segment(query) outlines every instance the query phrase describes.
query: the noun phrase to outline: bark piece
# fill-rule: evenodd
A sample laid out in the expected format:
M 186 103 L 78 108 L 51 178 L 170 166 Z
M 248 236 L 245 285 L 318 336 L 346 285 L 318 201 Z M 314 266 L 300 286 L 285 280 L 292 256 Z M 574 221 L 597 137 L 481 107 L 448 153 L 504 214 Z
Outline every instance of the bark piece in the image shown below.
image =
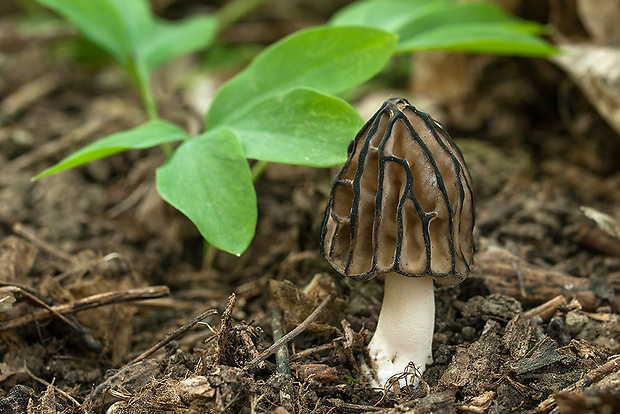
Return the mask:
M 14 282 L 23 282 L 31 271 L 36 256 L 38 251 L 36 247 L 22 239 L 15 236 L 8 236 L 0 242 L 0 273 L 3 282 L 9 283 Z
M 494 318 L 508 321 L 516 317 L 522 310 L 521 304 L 514 298 L 498 294 L 493 294 L 485 297 L 476 296 L 467 301 L 462 311 L 463 316 L 468 317 Z
M 504 347 L 508 349 L 512 358 L 517 359 L 525 357 L 530 349 L 534 339 L 534 335 L 537 325 L 533 318 L 528 317 L 523 314 L 522 313 L 509 321 L 506 327 L 506 331 L 502 339 Z
M 537 346 L 532 355 L 528 357 L 524 357 L 513 363 L 508 364 L 506 367 L 513 372 L 520 375 L 532 372 L 562 360 L 566 357 L 565 356 L 556 352 L 557 346 L 554 340 L 549 337 L 545 337 Z
M 482 252 L 476 254 L 475 260 L 476 264 L 470 275 L 470 279 L 479 279 L 493 293 L 498 293 L 515 298 L 525 305 L 539 305 L 559 295 L 564 295 L 568 300 L 576 298 L 585 309 L 595 309 L 603 300 L 613 296 L 611 289 L 605 281 L 576 277 L 556 270 L 543 264 L 529 262 L 500 247 L 493 246 Z
M 452 361 L 440 379 L 438 384 L 443 388 L 459 388 L 463 395 L 470 396 L 477 396 L 486 391 L 494 380 L 493 373 L 497 371 L 500 361 L 500 352 L 501 340 L 500 333 L 501 325 L 497 322 L 493 320 L 488 320 L 479 339 L 467 347 L 459 347 Z

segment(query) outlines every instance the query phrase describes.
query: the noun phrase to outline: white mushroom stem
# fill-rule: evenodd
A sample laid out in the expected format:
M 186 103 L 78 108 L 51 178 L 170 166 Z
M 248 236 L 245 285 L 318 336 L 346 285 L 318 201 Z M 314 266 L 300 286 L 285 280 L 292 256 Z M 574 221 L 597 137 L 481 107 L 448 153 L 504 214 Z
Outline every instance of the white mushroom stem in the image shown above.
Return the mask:
M 375 333 L 368 347 L 376 382 L 372 385 L 390 389 L 394 388 L 387 382 L 391 377 L 403 373 L 411 361 L 420 374 L 425 370 L 427 364 L 432 363 L 432 340 L 434 329 L 435 312 L 433 279 L 429 277 L 408 277 L 395 273 L 386 273 L 385 278 L 384 298 Z M 399 381 L 400 388 L 406 385 L 418 386 L 420 380 L 409 374 L 406 379 L 402 377 Z

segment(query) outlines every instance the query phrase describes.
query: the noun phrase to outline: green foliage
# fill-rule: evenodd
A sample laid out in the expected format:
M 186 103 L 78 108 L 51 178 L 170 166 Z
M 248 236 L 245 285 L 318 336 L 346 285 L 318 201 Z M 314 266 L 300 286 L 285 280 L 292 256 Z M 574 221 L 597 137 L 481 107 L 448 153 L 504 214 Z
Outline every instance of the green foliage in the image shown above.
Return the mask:
M 149 80 L 152 70 L 160 64 L 184 54 L 203 49 L 213 42 L 217 27 L 216 19 L 208 15 L 194 16 L 180 21 L 172 22 L 161 19 L 153 15 L 146 0 L 36 0 L 40 3 L 54 10 L 74 23 L 83 35 L 112 55 L 118 63 L 128 71 L 136 81 L 150 113 L 155 114 L 149 87 Z
M 145 0 L 38 0 L 71 20 L 85 36 L 111 54 L 136 80 L 152 120 L 134 129 L 105 137 L 81 149 L 35 177 L 37 179 L 130 149 L 166 146 L 173 142 L 181 142 L 156 173 L 157 188 L 162 198 L 190 218 L 208 242 L 218 248 L 234 254 L 241 254 L 253 239 L 257 218 L 256 200 L 248 158 L 266 162 L 275 162 L 322 167 L 337 165 L 345 161 L 347 144 L 364 122 L 348 103 L 333 95 L 361 84 L 379 72 L 394 54 L 418 50 L 452 50 L 537 56 L 552 53 L 554 49 L 535 36 L 543 27 L 511 17 L 489 3 L 454 3 L 448 0 L 378 0 L 355 3 L 341 11 L 328 26 L 303 30 L 281 40 L 262 51 L 248 67 L 221 87 L 214 99 L 206 117 L 206 131 L 194 139 L 170 122 L 158 120 L 148 82 L 151 71 L 158 65 L 182 54 L 206 48 L 213 39 L 217 24 L 212 16 L 198 16 L 178 22 L 168 22 L 153 16 Z
M 327 94 L 343 91 L 363 82 L 378 72 L 392 55 L 396 42 L 394 35 L 372 28 L 342 27 L 324 27 L 305 30 L 283 39 L 265 50 L 243 71 L 220 89 L 209 111 L 206 133 L 192 139 L 175 126 L 165 121 L 155 120 L 131 130 L 100 139 L 37 175 L 37 179 L 132 148 L 140 148 L 182 141 L 171 157 L 157 170 L 156 179 L 157 188 L 162 198 L 188 216 L 206 239 L 214 246 L 234 254 L 241 254 L 253 239 L 257 217 L 256 199 L 247 158 L 320 167 L 333 166 L 345 161 L 347 143 L 364 122 L 359 115 L 346 101 Z M 55 4 L 58 10 L 74 21 L 91 40 L 110 52 L 130 72 L 136 64 L 150 71 L 155 65 L 188 50 L 186 44 L 180 52 L 172 47 L 181 42 L 181 34 L 173 41 L 164 41 L 156 35 L 150 43 L 140 33 L 139 27 L 151 27 L 153 20 L 147 10 L 132 3 L 132 12 L 120 8 L 120 0 L 100 0 L 106 20 L 99 21 L 87 2 L 75 0 L 39 0 Z M 132 13 L 143 18 L 130 20 Z
M 350 376 L 346 376 L 346 381 L 349 385 L 353 386 L 359 383 L 359 381 L 354 378 Z
M 130 130 L 113 134 L 98 140 L 86 146 L 65 158 L 53 166 L 36 175 L 33 179 L 35 180 L 69 169 L 131 149 L 144 149 L 163 144 L 177 141 L 186 140 L 190 138 L 184 131 L 172 123 L 162 120 L 155 119 Z
M 346 160 L 346 148 L 350 140 L 364 123 L 361 117 L 350 105 L 340 99 L 306 88 L 296 88 L 260 101 L 243 117 L 234 119 L 229 125 L 239 136 L 247 157 L 259 160 L 317 167 L 328 167 L 341 164 Z
M 402 53 L 421 51 L 438 50 L 522 56 L 546 56 L 556 53 L 556 49 L 541 39 L 537 35 L 545 32 L 545 27 L 537 23 L 521 20 L 507 14 L 494 3 L 486 2 L 464 2 L 456 3 L 451 0 L 369 0 L 354 3 L 338 12 L 329 23 L 335 26 L 343 26 L 356 25 L 380 28 L 399 35 L 397 52 Z
M 191 219 L 205 238 L 213 245 L 232 253 L 239 254 L 245 250 L 254 236 L 257 217 L 256 197 L 252 181 L 250 169 L 240 143 L 234 132 L 227 128 L 218 128 L 185 142 L 174 153 L 156 172 L 157 189 L 163 199 L 173 205 Z
M 210 156 L 194 154 L 198 149 L 222 154 L 235 148 L 226 141 L 232 139 L 241 144 L 238 149 L 244 157 L 260 160 L 322 167 L 336 165 L 345 161 L 347 144 L 364 122 L 348 103 L 320 91 L 341 91 L 367 80 L 379 71 L 391 56 L 397 37 L 376 29 L 349 27 L 307 29 L 281 40 L 257 56 L 253 63 L 222 87 L 214 99 L 207 117 L 207 136 L 219 138 L 207 140 L 209 144 L 199 145 L 193 143 L 201 137 L 182 143 L 170 160 L 157 171 L 157 188 L 164 199 L 189 217 L 209 242 L 218 248 L 238 255 L 247 248 L 254 234 L 254 227 L 247 224 L 256 222 L 256 206 L 248 208 L 250 198 L 239 199 L 238 204 L 232 207 L 233 198 L 227 199 L 216 195 L 217 191 L 239 194 L 249 189 L 254 198 L 251 175 L 234 171 L 235 166 L 220 164 L 222 171 L 215 175 L 211 168 L 201 179 L 194 173 L 186 171 L 196 164 L 196 158 L 206 161 Z M 182 176 L 190 189 L 180 188 L 176 176 Z M 364 58 L 354 59 L 355 54 L 363 54 Z M 195 196 L 198 192 L 202 195 L 197 203 Z M 224 174 L 235 179 L 223 180 Z M 213 183 L 213 188 L 208 188 L 205 182 Z M 215 212 L 204 212 L 207 206 Z M 197 181 L 192 184 L 190 177 Z M 301 53 L 310 50 L 314 53 Z
M 215 97 L 207 117 L 207 126 L 212 127 L 232 118 L 240 117 L 259 100 L 283 91 L 300 86 L 314 88 L 326 93 L 338 93 L 361 83 L 379 71 L 391 56 L 396 40 L 395 36 L 380 30 L 352 27 L 320 27 L 305 30 L 294 34 L 268 48 L 262 53 L 241 73 L 221 88 Z

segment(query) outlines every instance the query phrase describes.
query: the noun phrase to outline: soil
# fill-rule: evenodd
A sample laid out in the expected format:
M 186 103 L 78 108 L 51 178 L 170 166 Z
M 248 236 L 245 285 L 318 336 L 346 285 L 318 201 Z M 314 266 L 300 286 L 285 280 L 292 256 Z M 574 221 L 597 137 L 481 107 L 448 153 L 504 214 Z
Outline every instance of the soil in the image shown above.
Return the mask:
M 153 172 L 165 160 L 158 149 L 132 151 L 32 183 L 30 178 L 88 142 L 146 121 L 139 99 L 122 73 L 112 65 L 76 63 L 73 32 L 63 27 L 41 32 L 21 32 L 13 17 L 0 19 L 0 299 L 0 413 L 334 413 L 397 412 L 476 413 L 620 412 L 620 225 L 620 139 L 563 72 L 546 60 L 478 57 L 470 64 L 483 69 L 466 98 L 417 105 L 443 122 L 464 153 L 475 184 L 477 200 L 475 269 L 459 286 L 436 288 L 436 324 L 433 345 L 434 363 L 428 367 L 418 388 L 404 387 L 385 394 L 371 388 L 364 372 L 365 348 L 373 333 L 383 297 L 380 277 L 364 283 L 347 280 L 334 271 L 318 251 L 320 225 L 334 171 L 271 164 L 256 185 L 259 211 L 257 237 L 241 257 L 207 249 L 192 223 L 158 197 Z M 171 80 L 196 62 L 183 60 L 159 71 L 155 79 L 162 116 L 195 133 L 203 125 L 188 90 Z M 416 96 L 404 81 L 359 94 L 356 105 L 374 112 L 389 95 Z M 280 336 L 305 328 L 277 352 L 264 353 Z M 439 61 L 436 57 L 420 58 L 420 70 Z M 217 82 L 227 75 L 220 73 L 211 77 Z

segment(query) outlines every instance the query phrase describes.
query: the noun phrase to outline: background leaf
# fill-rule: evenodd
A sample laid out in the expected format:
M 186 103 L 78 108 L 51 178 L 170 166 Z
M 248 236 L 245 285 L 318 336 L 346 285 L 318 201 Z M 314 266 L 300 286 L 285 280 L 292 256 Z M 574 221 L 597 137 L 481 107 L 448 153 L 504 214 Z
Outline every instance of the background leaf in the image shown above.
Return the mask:
M 266 49 L 241 73 L 225 84 L 217 93 L 207 116 L 207 128 L 212 128 L 243 116 L 255 103 L 268 97 L 298 87 L 311 87 L 327 93 L 338 93 L 363 82 L 377 73 L 392 55 L 396 41 L 396 36 L 380 30 L 360 27 L 318 27 L 304 30 L 287 37 Z
M 359 1 L 341 9 L 330 19 L 329 24 L 333 26 L 350 26 L 361 25 L 380 29 L 394 33 L 399 33 L 399 30 L 413 18 L 433 10 L 444 10 L 449 6 L 455 5 L 451 0 L 384 0 L 382 1 L 374 0 L 372 1 Z
M 354 24 L 381 28 L 400 35 L 396 51 L 400 53 L 433 50 L 442 50 L 464 52 L 532 56 L 545 56 L 557 53 L 556 49 L 537 36 L 545 32 L 545 27 L 537 23 L 523 20 L 513 17 L 491 2 L 456 2 L 445 0 L 440 0 L 431 2 L 423 0 L 391 0 L 385 1 L 372 0 L 364 2 L 355 3 L 343 9 L 332 18 L 330 24 L 338 26 Z
M 240 137 L 246 157 L 267 161 L 319 167 L 327 167 L 344 163 L 347 157 L 346 148 L 364 122 L 355 109 L 341 99 L 306 88 L 298 88 L 270 97 L 255 104 L 244 117 L 236 119 L 228 125 Z
M 131 149 L 143 149 L 166 143 L 189 139 L 190 137 L 181 129 L 175 125 L 167 121 L 161 120 L 152 120 L 133 129 L 113 134 L 100 139 L 84 147 L 65 158 L 53 166 L 36 175 L 32 180 L 35 180 L 103 158 Z
M 494 54 L 517 56 L 548 56 L 557 52 L 556 49 L 539 38 L 519 30 L 515 30 L 504 25 L 494 25 L 488 24 L 479 26 L 465 24 L 442 27 L 422 33 L 403 42 L 398 48 L 402 51 L 409 51 L 442 50 L 447 51 Z
M 160 64 L 182 55 L 203 49 L 212 43 L 215 37 L 217 30 L 217 20 L 211 16 L 204 15 L 189 17 L 183 20 L 171 22 L 161 19 L 156 19 L 154 32 L 150 38 L 145 40 L 141 49 L 144 57 L 147 69 L 151 70 Z
M 196 226 L 205 239 L 217 248 L 234 254 L 239 255 L 248 247 L 254 235 L 257 219 L 256 196 L 253 185 L 249 166 L 239 140 L 231 129 L 221 128 L 203 134 L 196 138 L 184 142 L 165 163 L 157 169 L 156 176 L 157 189 L 163 199 L 186 215 Z
M 152 69 L 165 61 L 183 54 L 199 50 L 206 47 L 212 42 L 217 26 L 215 18 L 211 16 L 195 16 L 182 20 L 170 22 L 154 17 L 147 1 L 142 0 L 38 0 L 37 1 L 61 14 L 74 23 L 83 35 L 106 50 L 125 68 L 143 77 L 147 77 Z
M 75 24 L 83 35 L 110 53 L 122 66 L 127 67 L 129 63 L 128 59 L 132 50 L 132 38 L 125 17 L 114 0 L 36 0 L 40 3 L 62 15 Z M 136 23 L 146 18 L 143 8 L 147 5 L 143 0 L 127 2 L 129 7 L 136 13 L 134 17 Z

